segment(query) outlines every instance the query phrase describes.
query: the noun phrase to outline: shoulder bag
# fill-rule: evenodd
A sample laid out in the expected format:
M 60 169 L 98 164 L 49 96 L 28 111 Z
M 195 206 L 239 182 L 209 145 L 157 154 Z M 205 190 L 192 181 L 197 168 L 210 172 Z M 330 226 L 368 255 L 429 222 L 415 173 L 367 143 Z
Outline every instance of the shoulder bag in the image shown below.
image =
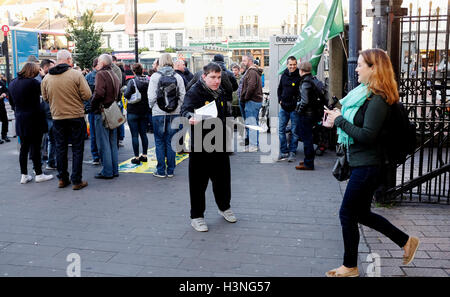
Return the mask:
M 135 81 L 135 79 L 131 80 L 133 81 L 135 88 L 135 93 L 130 96 L 132 97 L 128 100 L 128 104 L 133 104 L 137 103 L 141 101 L 142 96 L 137 87 L 137 85 Z

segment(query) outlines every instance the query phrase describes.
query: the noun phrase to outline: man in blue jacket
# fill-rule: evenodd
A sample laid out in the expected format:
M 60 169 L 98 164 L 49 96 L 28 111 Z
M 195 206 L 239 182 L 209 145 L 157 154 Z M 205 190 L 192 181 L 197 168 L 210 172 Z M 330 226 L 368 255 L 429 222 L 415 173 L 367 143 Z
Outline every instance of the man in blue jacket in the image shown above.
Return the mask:
M 278 101 L 280 105 L 279 118 L 279 129 L 280 153 L 278 160 L 280 161 L 288 159 L 288 162 L 294 162 L 298 144 L 298 138 L 297 129 L 299 121 L 299 115 L 295 110 L 299 94 L 299 86 L 301 79 L 297 65 L 297 60 L 293 55 L 287 58 L 287 68 L 282 75 L 277 89 Z M 291 134 L 289 148 L 287 144 L 286 131 L 286 127 L 289 121 L 291 122 Z

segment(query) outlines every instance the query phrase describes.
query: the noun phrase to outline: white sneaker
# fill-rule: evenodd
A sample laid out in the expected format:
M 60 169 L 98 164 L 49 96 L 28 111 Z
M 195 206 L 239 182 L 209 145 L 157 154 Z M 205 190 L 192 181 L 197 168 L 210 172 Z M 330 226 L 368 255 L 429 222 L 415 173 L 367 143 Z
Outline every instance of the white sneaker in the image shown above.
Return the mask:
M 42 182 L 43 182 L 53 179 L 53 175 L 48 175 L 42 174 L 40 175 L 36 175 L 35 180 L 37 183 Z
M 247 152 L 258 152 L 258 147 L 256 146 L 249 146 L 247 150 Z
M 224 217 L 228 222 L 233 223 L 237 222 L 237 220 L 234 214 L 231 209 L 230 209 L 223 211 L 223 212 L 219 210 L 218 213 Z
M 20 183 L 23 184 L 25 184 L 33 180 L 33 177 L 29 175 L 26 175 L 22 174 Z
M 198 218 L 194 219 L 191 219 L 191 224 L 194 229 L 199 232 L 207 232 L 208 230 L 208 228 L 204 219 L 205 218 Z

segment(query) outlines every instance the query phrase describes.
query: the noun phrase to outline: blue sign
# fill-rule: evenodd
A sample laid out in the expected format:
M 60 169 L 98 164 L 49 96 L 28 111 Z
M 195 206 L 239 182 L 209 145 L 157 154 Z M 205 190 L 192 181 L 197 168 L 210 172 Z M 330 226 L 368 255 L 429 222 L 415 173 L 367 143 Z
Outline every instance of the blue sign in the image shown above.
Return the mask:
M 15 78 L 19 72 L 26 62 L 30 55 L 34 55 L 38 59 L 39 55 L 38 32 L 33 32 L 17 30 L 11 30 L 11 35 L 13 56 L 13 60 L 14 70 L 13 74 Z

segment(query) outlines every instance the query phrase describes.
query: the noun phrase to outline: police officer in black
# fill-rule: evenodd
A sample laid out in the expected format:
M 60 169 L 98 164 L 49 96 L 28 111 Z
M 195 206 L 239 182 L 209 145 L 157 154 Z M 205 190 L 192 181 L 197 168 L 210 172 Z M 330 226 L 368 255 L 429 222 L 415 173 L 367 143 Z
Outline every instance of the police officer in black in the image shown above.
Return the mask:
M 216 203 L 219 209 L 219 214 L 223 216 L 228 222 L 233 223 L 237 221 L 236 218 L 230 208 L 231 192 L 230 161 L 226 150 L 225 137 L 226 139 L 225 127 L 227 112 L 226 100 L 223 91 L 220 87 L 222 73 L 221 68 L 218 64 L 211 62 L 203 68 L 203 73 L 201 77 L 187 92 L 185 96 L 181 111 L 182 116 L 189 119 L 189 123 L 191 126 L 191 151 L 189 159 L 189 182 L 191 209 L 191 224 L 194 229 L 200 232 L 209 231 L 204 219 L 205 203 L 205 192 L 207 188 L 209 180 L 211 180 Z M 218 114 L 217 118 L 201 119 L 194 115 L 194 110 L 200 108 L 214 101 L 217 108 Z M 204 139 L 208 140 L 208 134 L 218 132 L 219 137 L 213 139 L 210 144 Z M 195 133 L 202 133 L 201 137 L 196 136 Z M 202 139 L 202 143 L 197 142 Z M 212 128 L 204 128 L 208 126 Z

